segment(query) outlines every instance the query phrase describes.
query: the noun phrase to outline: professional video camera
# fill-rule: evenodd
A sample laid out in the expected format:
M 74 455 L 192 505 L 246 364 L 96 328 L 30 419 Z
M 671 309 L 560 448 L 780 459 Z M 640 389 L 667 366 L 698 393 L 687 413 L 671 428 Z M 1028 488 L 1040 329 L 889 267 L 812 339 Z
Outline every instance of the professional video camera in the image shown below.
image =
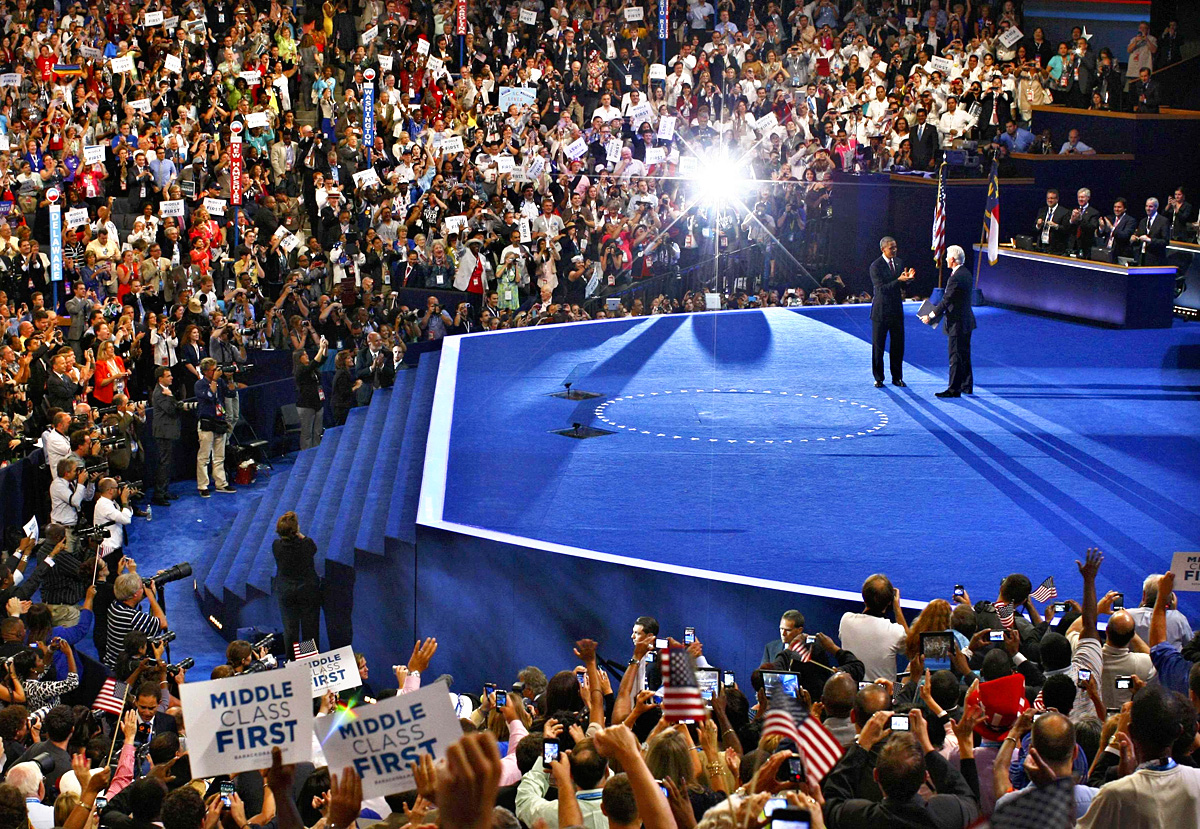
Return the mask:
M 158 586 L 160 586 L 192 576 L 192 566 L 187 562 L 183 562 L 159 571 L 151 576 L 142 578 L 145 585 L 152 581 Z
M 92 526 L 83 528 L 76 528 L 74 532 L 81 542 L 85 542 L 94 539 L 99 539 L 106 538 L 108 531 L 107 527 L 102 527 Z

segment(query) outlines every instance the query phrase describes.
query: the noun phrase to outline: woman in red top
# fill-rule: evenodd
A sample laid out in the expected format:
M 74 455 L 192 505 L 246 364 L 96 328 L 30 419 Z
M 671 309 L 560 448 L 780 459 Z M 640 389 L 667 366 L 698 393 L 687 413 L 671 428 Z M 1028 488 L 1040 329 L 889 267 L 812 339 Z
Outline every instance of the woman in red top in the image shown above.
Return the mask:
M 111 341 L 102 341 L 98 347 L 94 377 L 94 389 L 91 396 L 93 406 L 110 407 L 113 402 L 113 395 L 117 393 L 124 394 L 127 379 L 130 375 L 126 370 L 122 359 L 116 355 Z
M 117 265 L 118 293 L 118 302 L 123 303 L 124 298 L 130 291 L 132 281 L 139 278 L 139 267 L 140 263 L 136 260 L 135 253 L 132 249 L 124 250 L 122 261 Z

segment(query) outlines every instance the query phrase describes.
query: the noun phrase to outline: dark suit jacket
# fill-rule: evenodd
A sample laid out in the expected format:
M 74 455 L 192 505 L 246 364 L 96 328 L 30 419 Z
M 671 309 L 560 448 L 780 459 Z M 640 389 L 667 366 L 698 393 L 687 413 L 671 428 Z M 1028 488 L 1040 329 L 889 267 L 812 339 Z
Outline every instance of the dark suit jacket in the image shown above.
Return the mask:
M 174 396 L 164 394 L 161 385 L 156 382 L 152 395 L 153 418 L 152 425 L 153 436 L 157 439 L 179 440 L 181 436 L 180 418 L 178 412 L 178 405 Z
M 921 125 L 914 125 L 909 132 L 912 147 L 911 154 L 914 169 L 925 171 L 932 170 L 940 148 L 937 129 L 934 125 L 927 122 L 919 137 L 918 132 Z
M 1161 85 L 1152 78 L 1147 82 L 1143 83 L 1140 79 L 1135 81 L 1130 87 L 1131 97 L 1134 103 L 1134 110 L 1138 112 L 1158 113 L 1161 102 Z
M 1130 255 L 1130 238 L 1134 233 L 1137 227 L 1137 222 L 1129 213 L 1125 213 L 1118 221 L 1114 216 L 1108 219 L 1113 224 L 1111 228 L 1100 229 L 1096 232 L 1100 238 L 1104 240 L 1103 245 L 1109 249 L 1112 255 L 1110 260 L 1114 262 L 1116 257 L 1126 257 Z
M 947 335 L 956 334 L 963 330 L 970 331 L 976 329 L 976 321 L 972 305 L 972 293 L 974 286 L 974 273 L 967 265 L 961 265 L 953 271 L 948 280 L 941 300 L 936 308 L 937 318 L 944 319 L 944 327 Z
M 1066 252 L 1071 230 L 1069 223 L 1070 212 L 1060 202 L 1047 217 L 1049 209 L 1045 204 L 1039 211 L 1037 218 L 1051 222 L 1057 226 L 1050 228 L 1048 249 L 1054 252 Z M 1045 227 L 1039 227 L 1035 225 L 1035 235 L 1040 243 Z
M 1093 246 L 1101 213 L 1089 204 L 1087 208 L 1082 211 L 1078 222 L 1070 221 L 1070 232 L 1069 237 L 1073 242 L 1076 248 L 1086 252 Z M 1072 208 L 1069 215 L 1073 215 L 1076 208 Z
M 903 317 L 902 303 L 903 299 L 902 284 L 898 278 L 904 272 L 904 263 L 898 256 L 894 258 L 894 275 L 885 258 L 881 256 L 870 265 L 870 275 L 873 287 L 873 294 L 871 314 L 871 320 L 891 320 Z
M 1151 236 L 1151 241 L 1145 244 L 1145 264 L 1160 264 L 1163 260 L 1169 239 L 1170 223 L 1166 216 L 1160 211 L 1155 214 L 1154 221 L 1148 225 L 1149 218 L 1144 216 L 1139 223 L 1136 232 L 1138 236 L 1147 235 Z M 1143 243 L 1134 243 L 1133 250 L 1136 255 L 1141 253 Z
M 1171 221 L 1171 229 L 1170 233 L 1171 239 L 1180 240 L 1187 238 L 1191 232 L 1187 225 L 1195 221 L 1195 213 L 1191 204 L 1185 201 L 1181 205 L 1179 211 L 1165 206 L 1161 212 Z
M 48 408 L 58 408 L 69 413 L 73 413 L 74 396 L 82 391 L 82 387 L 68 376 L 62 376 L 50 371 L 46 381 L 45 403 Z
M 391 349 L 385 347 L 380 352 L 384 359 L 383 366 L 374 370 L 369 347 L 363 347 L 358 351 L 355 362 L 355 377 L 364 381 L 357 394 L 360 404 L 369 403 L 373 390 L 376 386 L 385 388 L 391 386 L 396 378 Z
M 998 120 L 997 131 L 1003 131 L 1006 123 L 1012 119 L 1011 114 L 1012 97 L 1009 93 L 1003 92 L 997 97 L 989 90 L 981 99 L 981 111 L 979 121 L 980 128 L 984 129 L 990 126 L 993 108 L 995 104 Z
M 870 753 L 855 745 L 850 747 L 824 781 L 825 817 L 828 829 L 877 829 L 921 827 L 956 829 L 970 825 L 979 815 L 978 803 L 963 775 L 955 772 L 936 751 L 926 755 L 926 763 L 938 793 L 926 802 L 919 794 L 906 801 L 894 801 L 888 798 L 875 802 L 855 796 L 856 783 L 870 760 Z M 974 765 L 974 760 L 965 760 L 964 764 Z

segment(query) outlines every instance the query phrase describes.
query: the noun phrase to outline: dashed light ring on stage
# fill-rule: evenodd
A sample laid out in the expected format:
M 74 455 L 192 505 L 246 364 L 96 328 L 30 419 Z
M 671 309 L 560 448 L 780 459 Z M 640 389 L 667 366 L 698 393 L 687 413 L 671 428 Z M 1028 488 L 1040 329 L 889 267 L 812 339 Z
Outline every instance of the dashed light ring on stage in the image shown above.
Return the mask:
M 594 414 L 599 421 L 620 432 L 688 442 L 715 444 L 792 445 L 839 441 L 868 436 L 879 431 L 888 425 L 888 414 L 874 405 L 853 399 L 795 391 L 783 391 L 771 389 L 731 388 L 684 388 L 638 393 L 630 393 L 606 399 L 595 407 Z M 811 437 L 800 437 L 725 435 L 715 436 L 711 433 L 703 435 L 688 434 L 686 429 L 647 429 L 640 425 L 630 425 L 633 416 L 619 417 L 614 410 L 620 408 L 619 404 L 680 395 L 708 395 L 712 394 L 771 395 L 777 398 L 786 397 L 797 400 L 811 400 L 859 409 L 874 416 L 875 425 Z

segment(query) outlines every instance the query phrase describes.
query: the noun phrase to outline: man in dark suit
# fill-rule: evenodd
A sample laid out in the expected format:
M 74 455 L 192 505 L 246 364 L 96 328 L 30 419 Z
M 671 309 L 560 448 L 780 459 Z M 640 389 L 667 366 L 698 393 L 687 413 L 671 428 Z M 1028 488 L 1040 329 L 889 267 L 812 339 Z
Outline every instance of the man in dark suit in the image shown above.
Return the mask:
M 947 389 L 935 395 L 940 398 L 958 398 L 964 393 L 973 395 L 973 377 L 970 348 L 972 332 L 977 326 L 972 306 L 972 293 L 974 286 L 974 276 L 970 268 L 965 265 L 965 254 L 961 246 L 949 246 L 946 252 L 946 262 L 951 271 L 942 299 L 929 315 L 921 318 L 924 323 L 932 324 L 944 318 L 949 350 L 949 383 Z
M 1141 113 L 1158 113 L 1161 102 L 1161 86 L 1159 82 L 1152 79 L 1149 68 L 1141 68 L 1139 75 L 1139 79 L 1130 85 L 1130 96 L 1134 102 L 1134 111 Z
M 1036 222 L 1037 238 L 1042 248 L 1047 249 L 1050 253 L 1062 254 L 1066 252 L 1071 231 L 1069 223 L 1069 214 L 1066 208 L 1059 203 L 1059 193 L 1055 188 L 1047 191 L 1045 207 L 1039 210 Z
M 1101 215 L 1098 210 L 1090 205 L 1090 189 L 1082 188 L 1077 191 L 1077 207 L 1073 209 L 1068 220 L 1069 228 L 1069 241 L 1072 249 L 1083 252 L 1084 257 L 1093 245 Z
M 46 380 L 46 389 L 44 399 L 47 408 L 56 408 L 69 413 L 74 413 L 74 397 L 83 391 L 83 386 L 66 373 L 66 356 L 60 353 L 54 356 L 51 365 L 52 369 Z M 82 382 L 85 383 L 92 371 L 86 364 L 80 368 Z
M 1116 262 L 1118 257 L 1128 257 L 1130 253 L 1130 240 L 1137 227 L 1137 222 L 1127 211 L 1127 204 L 1125 198 L 1119 198 L 1114 202 L 1113 217 L 1101 217 L 1097 230 L 1097 235 L 1108 252 L 1108 262 Z
M 910 131 L 909 136 L 911 140 L 911 154 L 914 170 L 923 171 L 931 171 L 935 169 L 939 148 L 938 133 L 936 127 L 927 123 L 927 110 L 918 108 L 916 116 L 916 124 Z
M 179 409 L 171 388 L 172 374 L 168 366 L 158 366 L 155 372 L 156 385 L 152 393 L 152 406 L 153 410 L 152 429 L 157 451 L 157 462 L 155 474 L 155 491 L 151 503 L 155 505 L 170 506 L 171 496 L 168 491 L 175 452 L 175 447 L 181 436 Z
M 149 742 L 156 735 L 169 732 L 178 732 L 178 725 L 175 717 L 164 712 L 157 710 L 161 700 L 158 686 L 152 682 L 142 682 L 137 688 L 135 700 L 135 705 L 138 716 L 138 726 L 140 731 L 149 733 L 145 741 Z M 140 736 L 136 738 L 139 743 L 143 741 Z
M 981 98 L 981 113 L 979 122 L 981 139 L 987 141 L 996 135 L 1004 131 L 1006 125 L 1012 118 L 1012 94 L 1003 89 L 1002 80 L 998 77 L 993 80 L 992 88 Z
M 1165 215 L 1158 211 L 1159 201 L 1151 196 L 1145 203 L 1146 217 L 1141 220 L 1131 240 L 1135 244 L 1134 253 L 1140 256 L 1140 264 L 1150 266 L 1159 265 L 1163 263 L 1169 237 L 1170 223 Z M 1135 243 L 1141 243 L 1139 248 Z
M 369 405 L 374 389 L 391 387 L 395 379 L 395 369 L 391 350 L 384 347 L 382 337 L 376 332 L 370 332 L 367 336 L 367 344 L 357 352 L 355 363 L 355 377 L 364 382 L 357 392 L 359 405 Z
M 880 240 L 881 256 L 870 265 L 870 275 L 873 286 L 873 294 L 871 314 L 872 328 L 872 369 L 876 388 L 882 388 L 884 380 L 883 354 L 887 337 L 891 335 L 890 366 L 893 385 L 906 387 L 903 376 L 904 341 L 903 296 L 902 283 L 910 282 L 916 277 L 913 269 L 904 270 L 902 261 L 896 256 L 898 246 L 894 239 L 889 236 Z

